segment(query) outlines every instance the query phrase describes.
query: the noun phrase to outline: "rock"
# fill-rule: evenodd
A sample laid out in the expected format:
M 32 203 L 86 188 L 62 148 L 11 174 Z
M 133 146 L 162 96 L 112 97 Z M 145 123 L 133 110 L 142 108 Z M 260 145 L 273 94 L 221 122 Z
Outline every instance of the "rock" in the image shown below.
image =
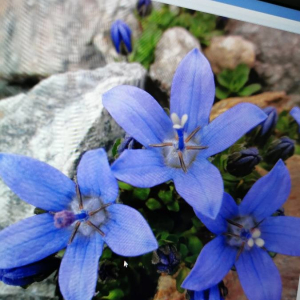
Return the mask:
M 176 281 L 172 276 L 163 274 L 159 277 L 158 284 L 158 290 L 153 300 L 183 300 L 187 299 L 185 295 L 185 293 L 179 293 L 177 290 L 176 285 Z
M 282 300 L 292 300 L 296 299 L 299 279 L 300 268 L 300 264 L 299 257 L 286 256 L 277 254 L 274 261 L 279 270 L 281 276 L 283 289 Z M 294 155 L 286 161 L 286 163 L 290 173 L 292 183 L 292 187 L 290 195 L 284 206 L 286 216 L 300 217 L 300 186 L 299 188 L 300 176 L 299 172 L 300 166 L 300 155 Z M 225 284 L 229 290 L 229 294 L 226 300 L 247 300 L 247 299 L 240 285 L 237 274 L 236 272 L 230 271 L 228 275 L 225 278 Z
M 68 176 L 73 177 L 80 155 L 88 149 L 103 147 L 110 153 L 111 148 L 116 138 L 123 136 L 124 132 L 111 118 L 103 106 L 101 98 L 103 93 L 115 86 L 122 84 L 128 84 L 142 87 L 147 72 L 140 64 L 114 63 L 102 68 L 91 71 L 81 71 L 55 75 L 41 82 L 27 94 L 23 94 L 0 101 L 0 152 L 7 152 L 25 155 L 44 161 L 60 170 Z M 22 219 L 33 215 L 33 207 L 21 200 L 0 180 L 0 229 Z M 29 299 L 48 299 L 46 298 L 34 298 L 38 291 L 36 286 L 25 290 L 19 289 L 26 300 L 28 295 L 33 296 Z M 6 299 L 12 292 L 13 287 L 6 288 L 0 283 L 0 299 Z M 11 299 L 16 299 L 13 295 Z
M 136 0 L 112 0 L 108 1 L 96 0 L 83 1 L 79 0 L 3 0 L 0 9 L 0 26 L 1 30 L 0 37 L 0 77 L 10 79 L 14 75 L 20 75 L 27 76 L 31 75 L 48 76 L 53 74 L 82 69 L 94 69 L 104 65 L 112 52 L 110 47 L 106 47 L 110 42 L 109 36 L 110 25 L 117 19 L 122 19 L 130 25 L 135 33 L 138 29 L 138 25 L 133 13 L 136 4 Z M 93 40 L 97 34 L 104 35 L 103 48 L 95 47 Z
M 256 45 L 257 55 L 257 60 L 255 64 L 255 69 L 258 74 L 264 81 L 264 90 L 267 91 L 283 90 L 289 94 L 300 94 L 300 35 L 262 26 L 235 20 L 230 20 L 227 28 L 230 34 L 242 36 Z
M 262 108 L 269 106 L 275 106 L 279 112 L 284 109 L 292 109 L 287 105 L 289 97 L 284 92 L 267 92 L 253 96 L 245 97 L 234 97 L 225 99 L 220 101 L 213 105 L 211 112 L 210 119 L 211 121 L 224 112 L 239 103 L 243 103 L 245 102 L 254 104 Z
M 191 49 L 197 48 L 201 50 L 201 47 L 199 41 L 185 29 L 180 27 L 175 27 L 165 31 L 157 45 L 155 52 L 155 60 L 154 64 L 150 67 L 150 76 L 153 81 L 157 81 L 161 89 L 169 94 L 173 77 L 177 67 L 180 62 Z
M 220 37 L 213 37 L 209 46 L 205 49 L 204 53 L 210 62 L 214 73 L 220 73 L 224 69 L 234 69 L 240 64 L 245 64 L 252 68 L 255 62 L 255 46 L 252 42 L 248 41 L 241 37 L 237 36 L 222 36 Z

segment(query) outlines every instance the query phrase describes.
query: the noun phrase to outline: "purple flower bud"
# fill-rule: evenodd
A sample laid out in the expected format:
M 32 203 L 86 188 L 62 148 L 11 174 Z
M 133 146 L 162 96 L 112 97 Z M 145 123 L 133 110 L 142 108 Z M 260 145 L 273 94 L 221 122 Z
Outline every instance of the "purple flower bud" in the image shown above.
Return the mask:
M 295 141 L 287 137 L 283 137 L 274 141 L 273 141 L 267 151 L 267 153 L 265 157 L 265 161 L 270 164 L 274 164 L 280 159 L 285 160 L 293 155 L 295 150 Z
M 152 1 L 150 0 L 138 0 L 137 5 L 137 9 L 139 16 L 144 17 L 145 17 L 151 14 L 152 10 Z
M 255 167 L 261 160 L 261 158 L 259 154 L 258 149 L 253 147 L 253 148 L 246 149 L 238 152 L 235 152 L 228 157 L 227 167 L 227 171 L 232 175 L 239 177 L 242 177 L 248 175 L 253 171 Z
M 9 285 L 18 286 L 25 286 L 37 281 L 40 281 L 46 278 L 58 268 L 60 263 L 60 259 L 53 257 L 49 257 L 42 260 L 31 264 L 16 268 L 8 269 L 0 269 L 0 280 Z
M 267 107 L 262 110 L 268 115 L 268 116 L 266 120 L 262 123 L 261 124 L 260 136 L 268 136 L 271 134 L 275 127 L 277 123 L 278 119 L 278 115 L 276 109 L 273 107 Z
M 179 254 L 175 246 L 173 245 L 163 245 L 165 246 L 160 246 L 157 250 L 153 252 L 152 263 L 155 264 L 159 273 L 164 273 L 173 274 L 180 262 L 180 259 Z
M 129 149 L 142 149 L 143 145 L 141 144 L 132 137 L 126 134 L 123 141 L 121 143 L 118 148 L 118 153 L 121 154 L 124 150 Z
M 131 30 L 129 26 L 121 20 L 117 20 L 112 24 L 111 29 L 111 38 L 116 50 L 119 54 L 126 55 L 127 55 L 132 52 L 131 35 Z

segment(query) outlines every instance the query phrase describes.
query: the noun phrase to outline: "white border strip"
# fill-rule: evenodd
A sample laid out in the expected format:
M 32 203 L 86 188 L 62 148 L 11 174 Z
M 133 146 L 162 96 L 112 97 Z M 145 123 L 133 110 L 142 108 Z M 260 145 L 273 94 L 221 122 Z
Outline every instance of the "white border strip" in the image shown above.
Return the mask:
M 222 16 L 239 20 L 257 24 L 273 28 L 279 29 L 296 33 L 300 34 L 300 19 L 298 23 L 298 21 L 291 20 L 280 17 L 267 14 L 248 9 L 242 8 L 236 6 L 213 1 L 209 0 L 155 0 L 155 1 L 163 3 L 191 9 Z

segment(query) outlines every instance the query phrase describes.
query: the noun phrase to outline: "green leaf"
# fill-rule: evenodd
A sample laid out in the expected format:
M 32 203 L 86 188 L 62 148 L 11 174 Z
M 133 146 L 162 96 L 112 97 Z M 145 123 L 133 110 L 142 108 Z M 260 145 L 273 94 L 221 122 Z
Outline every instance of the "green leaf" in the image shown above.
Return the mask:
M 188 249 L 186 245 L 181 243 L 179 247 L 179 251 L 181 255 L 182 259 L 183 259 L 187 256 L 188 252 Z
M 181 209 L 180 208 L 178 201 L 174 201 L 173 203 L 167 205 L 167 208 L 168 210 L 177 212 Z
M 182 293 L 185 291 L 181 286 L 183 282 L 188 275 L 190 271 L 190 269 L 186 267 L 182 267 L 184 268 L 181 268 L 179 272 L 177 277 L 176 278 L 176 287 L 179 292 Z
M 170 189 L 168 191 L 162 190 L 159 191 L 158 195 L 159 199 L 161 199 L 164 204 L 168 204 L 172 202 L 173 198 L 173 188 L 174 190 L 173 186 L 170 186 Z
M 201 241 L 198 237 L 194 236 L 189 236 L 187 240 L 188 242 L 187 246 L 189 250 L 192 254 L 199 255 L 201 248 L 202 250 L 203 245 Z
M 259 84 L 253 84 L 249 85 L 245 87 L 241 90 L 238 93 L 239 96 L 249 96 L 259 91 L 260 89 L 261 91 L 262 86 Z
M 186 262 L 190 264 L 194 264 L 196 261 L 199 254 L 197 255 L 198 254 L 194 254 L 194 255 L 186 257 L 185 259 L 185 263 Z
M 101 299 L 117 300 L 122 298 L 123 296 L 124 298 L 124 294 L 122 290 L 120 289 L 115 289 L 110 291 L 108 296 L 101 297 L 103 298 Z
M 156 210 L 161 208 L 162 207 L 160 203 L 160 202 L 153 198 L 151 198 L 147 200 L 146 205 L 150 210 Z
M 241 64 L 237 66 L 235 70 L 232 71 L 232 77 L 230 82 L 229 89 L 233 92 L 237 92 L 245 85 L 248 80 L 250 71 L 250 69 L 247 65 L 243 64 Z
M 150 192 L 150 188 L 134 188 L 133 193 L 133 197 L 140 200 L 146 200 L 148 197 Z
M 229 89 L 231 80 L 232 79 L 232 75 L 230 70 L 226 69 L 224 70 L 220 73 L 217 76 L 217 80 L 220 85 L 228 89 Z
M 228 98 L 228 97 L 230 93 L 230 91 L 220 87 L 216 87 L 216 97 L 221 100 L 224 99 Z
M 199 217 L 193 217 L 192 220 L 192 222 L 194 226 L 196 229 L 200 229 L 203 225 L 202 222 L 197 218 Z
M 117 156 L 118 152 L 118 147 L 121 143 L 121 138 L 120 138 L 116 140 L 113 146 L 112 151 L 112 156 L 115 157 Z
M 112 252 L 107 246 L 103 251 L 102 255 L 101 256 L 101 260 L 108 259 L 110 259 L 112 256 Z
M 119 188 L 125 190 L 129 191 L 133 189 L 134 187 L 126 183 L 119 181 L 118 182 Z

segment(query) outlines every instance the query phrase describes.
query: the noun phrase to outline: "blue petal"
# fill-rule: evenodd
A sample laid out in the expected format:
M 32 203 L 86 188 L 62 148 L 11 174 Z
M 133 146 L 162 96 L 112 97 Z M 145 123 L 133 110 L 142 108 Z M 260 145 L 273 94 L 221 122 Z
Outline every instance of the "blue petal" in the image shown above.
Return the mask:
M 208 124 L 210 111 L 213 104 L 215 93 L 214 77 L 209 62 L 205 57 L 197 48 L 188 53 L 179 65 L 174 76 L 171 89 L 170 111 L 177 114 L 180 118 L 185 114 L 189 115 L 186 127 L 187 132 L 189 133 L 199 126 L 204 126 Z
M 296 122 L 300 125 L 300 109 L 299 107 L 295 107 L 290 111 L 290 115 L 294 118 Z
M 264 218 L 269 216 L 282 206 L 287 199 L 290 192 L 291 186 L 291 182 L 289 172 L 282 160 L 279 160 L 273 168 L 268 174 L 261 178 L 255 183 L 247 194 L 244 198 L 239 208 L 241 215 L 253 215 L 258 223 Z
M 280 300 L 281 298 L 281 291 L 282 291 L 280 275 L 272 259 L 265 250 L 261 249 L 256 246 L 249 251 L 243 251 L 235 264 L 241 284 L 248 299 L 251 300 L 267 300 L 265 299 Z
M 71 229 L 67 228 L 63 228 L 59 229 L 54 226 L 53 216 L 47 213 L 45 214 L 37 215 L 23 220 L 6 228 L 0 232 L 0 268 L 6 269 L 9 268 L 13 268 L 26 265 L 44 258 L 62 249 L 66 246 L 71 235 Z
M 192 299 L 195 300 L 206 300 L 205 298 L 204 291 L 195 291 L 194 296 Z
M 211 289 L 210 287 L 209 300 L 222 300 L 220 293 L 220 291 L 218 285 L 213 286 Z
M 119 26 L 119 22 L 121 22 L 118 20 L 114 22 L 111 27 L 111 38 L 115 47 L 117 52 L 120 53 L 120 39 L 119 28 L 118 30 Z
M 110 90 L 103 95 L 103 105 L 109 112 L 119 125 L 130 135 L 147 148 L 149 144 L 162 143 L 166 138 L 174 137 L 173 125 L 170 118 L 166 114 L 154 98 L 146 92 L 136 87 L 122 85 L 124 86 L 118 86 Z
M 216 219 L 212 219 L 208 217 L 197 211 L 195 211 L 195 212 L 197 216 L 204 224 L 209 230 L 215 234 L 220 234 L 226 231 L 228 226 L 226 219 L 232 219 L 239 214 L 237 203 L 234 200 L 229 194 L 225 193 L 224 194 L 222 202 L 222 205 L 218 215 L 217 215 Z
M 67 177 L 61 172 L 47 164 L 31 158 L 24 156 L 0 153 L 0 175 L 7 186 L 23 200 L 30 204 L 48 211 L 59 211 L 65 209 L 74 196 L 76 195 L 74 182 Z
M 261 237 L 265 242 L 265 248 L 276 253 L 280 253 L 285 255 L 300 256 L 300 218 L 292 217 L 279 216 L 277 217 L 269 217 L 265 219 L 259 227 L 262 233 Z
M 59 283 L 62 294 L 66 300 L 90 300 L 94 297 L 97 281 L 99 260 L 102 253 L 103 243 L 101 236 L 95 233 L 90 236 L 84 236 L 78 233 L 72 243 L 68 246 L 62 261 L 59 272 Z
M 114 252 L 119 255 L 126 256 L 138 256 L 153 251 L 158 248 L 157 242 L 149 226 L 143 216 L 136 210 L 128 206 L 120 204 L 113 204 L 107 208 L 109 215 L 109 221 L 104 225 L 101 228 L 105 234 L 104 240 L 111 249 Z
M 102 200 L 106 203 L 115 201 L 118 195 L 118 184 L 111 170 L 108 162 L 106 153 L 104 149 L 97 149 L 86 152 L 82 157 L 79 164 L 78 169 L 77 175 L 79 187 L 82 194 L 88 196 L 101 196 Z
M 233 265 L 237 254 L 237 249 L 233 247 L 228 246 L 223 236 L 218 236 L 213 240 L 206 245 L 205 245 L 198 258 L 193 268 L 181 286 L 186 289 L 199 291 L 207 289 L 219 283 L 223 278 L 229 271 Z
M 215 219 L 221 207 L 223 195 L 223 183 L 221 175 L 219 171 L 215 166 L 205 159 L 202 159 L 198 157 L 189 168 L 186 174 L 180 169 L 177 170 L 174 177 L 174 181 L 176 189 L 180 196 L 186 200 L 195 210 L 200 212 L 208 217 Z
M 119 30 L 123 41 L 126 46 L 127 49 L 129 53 L 132 52 L 131 41 L 131 31 L 129 27 L 126 23 L 123 23 L 122 26 L 119 27 Z
M 206 149 L 201 151 L 201 155 L 205 157 L 209 157 L 226 149 L 236 142 L 240 138 L 249 131 L 256 126 L 266 119 L 267 116 L 261 109 L 254 105 L 249 103 L 241 103 L 228 110 L 219 116 L 208 125 L 209 126 L 204 127 L 201 133 L 201 145 L 209 147 Z
M 155 150 L 125 150 L 112 166 L 112 171 L 115 177 L 120 180 L 135 186 L 143 188 L 150 187 L 154 186 L 167 181 L 171 179 L 173 172 L 172 168 L 167 167 L 164 163 L 163 158 L 159 151 Z
M 24 286 L 32 283 L 36 281 L 37 276 L 42 276 L 40 275 L 48 276 L 58 268 L 60 263 L 60 259 L 53 257 L 49 257 L 45 259 L 35 263 L 20 267 L 11 269 L 0 269 L 0 280 L 9 285 L 18 286 Z

